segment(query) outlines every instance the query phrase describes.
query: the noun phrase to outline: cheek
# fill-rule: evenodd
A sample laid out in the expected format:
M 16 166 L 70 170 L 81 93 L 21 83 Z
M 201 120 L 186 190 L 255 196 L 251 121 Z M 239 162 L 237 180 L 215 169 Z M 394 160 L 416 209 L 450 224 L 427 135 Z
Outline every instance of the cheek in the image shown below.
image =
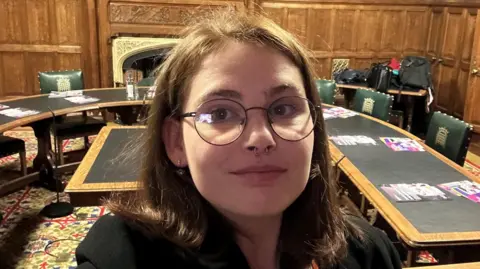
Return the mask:
M 212 187 L 209 184 L 222 176 L 219 176 L 226 166 L 229 161 L 229 151 L 227 150 L 228 146 L 223 146 L 221 147 L 210 144 L 206 142 L 196 133 L 195 129 L 191 130 L 188 126 L 184 131 L 184 143 L 188 166 L 194 182 L 197 188 L 201 193 L 203 189 Z

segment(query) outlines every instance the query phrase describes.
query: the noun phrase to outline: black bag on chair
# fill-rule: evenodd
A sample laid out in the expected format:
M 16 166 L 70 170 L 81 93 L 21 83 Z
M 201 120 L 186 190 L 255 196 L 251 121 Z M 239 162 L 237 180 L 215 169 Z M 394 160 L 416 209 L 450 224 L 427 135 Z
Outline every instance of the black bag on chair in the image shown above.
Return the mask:
M 390 84 L 392 79 L 392 68 L 390 67 L 386 64 L 378 63 L 380 64 L 372 64 L 372 66 L 368 74 L 367 79 L 367 83 L 368 87 L 376 89 L 377 91 L 385 93 L 390 88 Z

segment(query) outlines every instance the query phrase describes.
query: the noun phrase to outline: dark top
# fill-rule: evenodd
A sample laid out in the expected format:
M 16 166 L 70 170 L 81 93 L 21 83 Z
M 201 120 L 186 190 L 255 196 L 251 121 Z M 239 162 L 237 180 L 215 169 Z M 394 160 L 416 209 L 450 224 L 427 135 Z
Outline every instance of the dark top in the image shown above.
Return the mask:
M 112 269 L 161 268 L 204 269 L 209 268 L 185 257 L 175 250 L 175 245 L 168 241 L 160 239 L 149 239 L 119 217 L 107 215 L 100 218 L 93 226 L 85 238 L 76 249 L 76 259 L 80 269 Z M 338 266 L 333 266 L 328 269 L 401 269 L 401 264 L 399 256 L 393 245 L 384 233 L 358 217 L 350 217 L 351 221 L 363 230 L 365 239 L 360 240 L 352 236 L 348 236 L 348 253 Z M 249 268 L 246 260 L 238 246 L 236 244 L 227 250 L 224 257 L 230 263 L 222 268 L 236 268 L 241 269 Z

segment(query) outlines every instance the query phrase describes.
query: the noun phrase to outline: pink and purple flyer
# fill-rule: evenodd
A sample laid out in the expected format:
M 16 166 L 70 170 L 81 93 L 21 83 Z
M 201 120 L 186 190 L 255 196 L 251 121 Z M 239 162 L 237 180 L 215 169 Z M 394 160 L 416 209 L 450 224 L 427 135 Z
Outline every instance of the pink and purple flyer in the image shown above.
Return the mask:
M 416 141 L 409 138 L 395 137 L 380 137 L 380 140 L 385 143 L 385 145 L 395 151 L 401 151 L 414 152 L 425 151 L 425 150 L 421 144 Z

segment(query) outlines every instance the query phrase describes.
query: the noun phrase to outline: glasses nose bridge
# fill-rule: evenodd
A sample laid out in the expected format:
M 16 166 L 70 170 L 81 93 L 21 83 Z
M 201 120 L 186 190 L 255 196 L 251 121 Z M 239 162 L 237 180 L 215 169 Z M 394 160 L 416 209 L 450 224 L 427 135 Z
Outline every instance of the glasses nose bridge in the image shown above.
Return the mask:
M 271 122 L 270 117 L 268 112 L 269 108 L 267 108 L 255 106 L 256 107 L 251 107 L 247 109 L 245 109 L 245 115 L 247 119 L 247 123 L 249 121 L 248 118 L 248 114 L 247 112 L 251 110 L 263 110 L 263 111 L 268 123 L 270 124 Z

